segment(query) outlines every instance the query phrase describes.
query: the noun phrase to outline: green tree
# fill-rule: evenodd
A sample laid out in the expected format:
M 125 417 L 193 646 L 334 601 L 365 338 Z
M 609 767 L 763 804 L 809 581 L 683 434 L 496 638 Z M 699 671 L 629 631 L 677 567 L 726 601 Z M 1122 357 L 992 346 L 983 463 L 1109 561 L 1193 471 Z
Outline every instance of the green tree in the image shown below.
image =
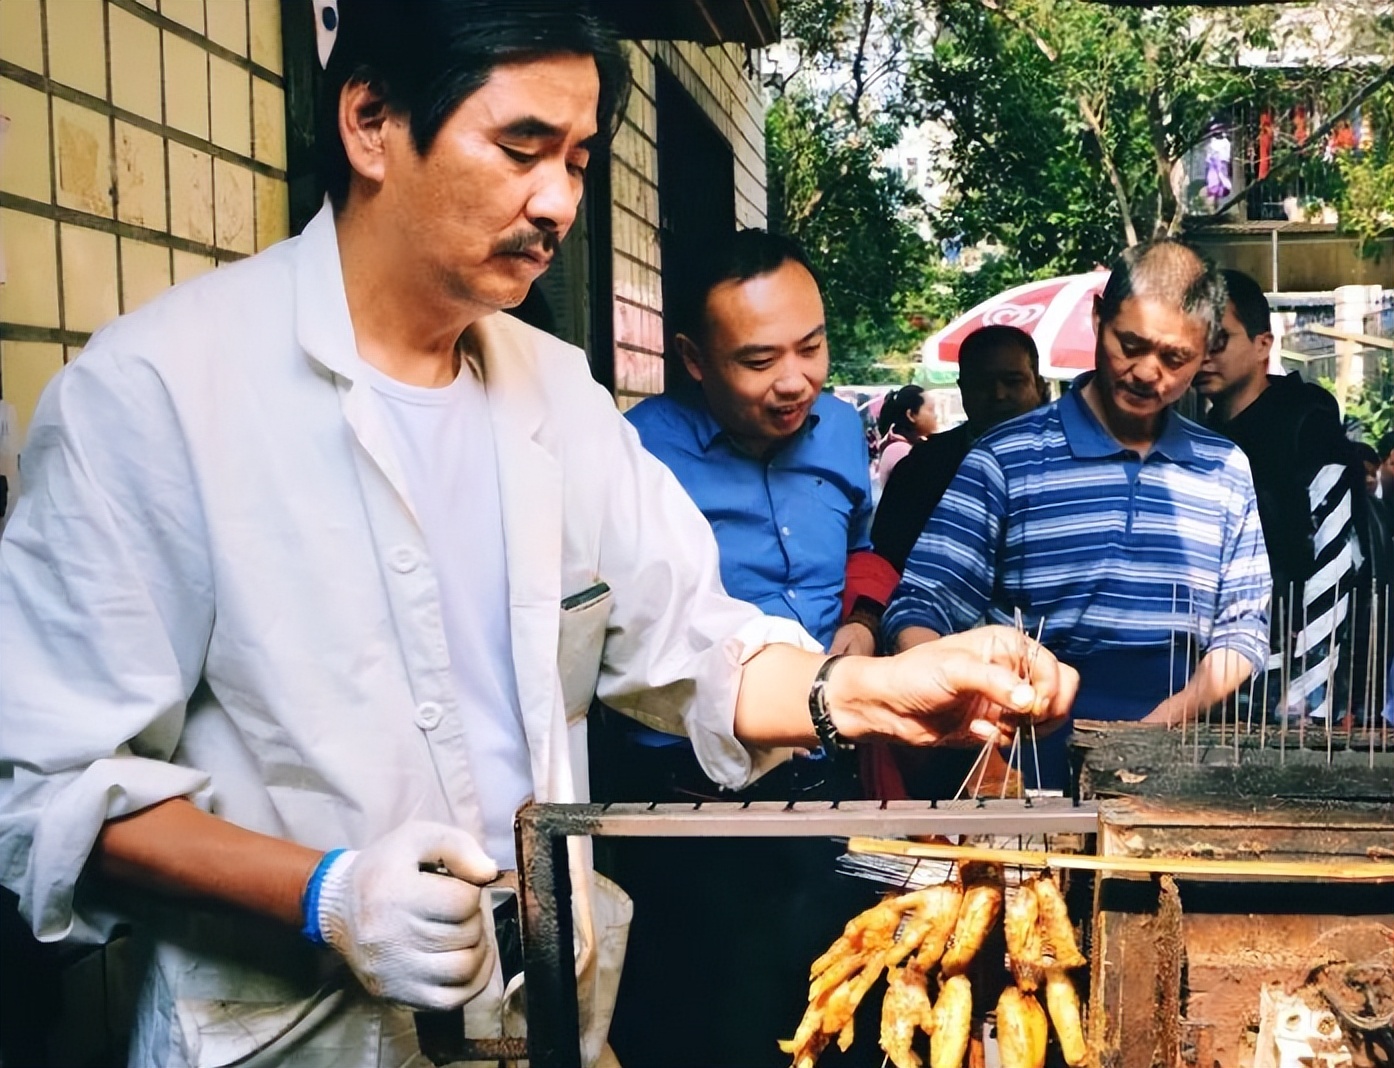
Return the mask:
M 941 0 L 933 63 L 917 68 L 916 98 L 930 101 L 929 114 L 953 133 L 946 170 L 957 190 L 937 224 L 972 241 L 992 236 L 1013 250 L 1029 270 L 1078 271 L 1108 260 L 1122 247 L 1155 235 L 1178 233 L 1190 209 L 1181 161 L 1210 135 L 1211 123 L 1243 104 L 1320 101 L 1325 120 L 1302 145 L 1281 145 L 1272 162 L 1274 179 L 1305 163 L 1324 145 L 1324 134 L 1389 79 L 1393 46 L 1380 5 L 1328 2 L 1347 34 L 1345 55 L 1300 69 L 1239 66 L 1235 60 L 1244 48 L 1289 52 L 1315 31 L 1301 19 L 1279 19 L 1280 5 L 1233 9 L 1194 7 L 1149 8 L 1110 6 L 1078 0 Z M 1245 195 L 1238 190 L 1214 211 L 1226 210 Z
M 789 0 L 782 9 L 785 63 L 770 80 L 766 130 L 771 226 L 800 240 L 822 276 L 833 364 L 832 379 L 838 383 L 892 381 L 896 373 L 881 366 L 890 354 L 908 352 L 923 333 L 910 326 L 906 305 L 921 289 L 930 254 L 920 230 L 926 222 L 920 197 L 882 159 L 908 126 L 918 123 L 921 110 L 906 93 L 910 72 L 927 57 L 928 41 L 922 38 L 922 5 L 916 0 Z
M 888 379 L 875 365 L 887 354 L 905 346 L 909 329 L 900 311 L 900 294 L 919 289 L 927 254 L 924 241 L 908 220 L 919 207 L 918 198 L 894 172 L 878 165 L 876 152 L 838 134 L 837 124 L 813 97 L 794 92 L 776 99 L 767 113 L 767 140 L 772 226 L 799 239 L 822 277 L 835 382 L 874 382 Z

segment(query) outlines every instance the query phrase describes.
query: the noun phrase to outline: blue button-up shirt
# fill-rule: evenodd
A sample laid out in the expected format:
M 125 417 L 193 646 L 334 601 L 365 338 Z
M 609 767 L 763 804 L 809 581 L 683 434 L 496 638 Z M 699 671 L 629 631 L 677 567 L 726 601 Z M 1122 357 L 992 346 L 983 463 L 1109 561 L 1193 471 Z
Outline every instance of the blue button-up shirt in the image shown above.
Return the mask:
M 1270 576 L 1248 462 L 1237 446 L 1174 413 L 1167 413 L 1162 434 L 1145 457 L 1120 445 L 1097 420 L 1080 393 L 1089 376 L 1083 376 L 1061 401 L 1018 418 L 985 435 L 970 452 L 909 557 L 902 581 L 882 621 L 888 640 L 908 626 L 925 626 L 941 633 L 963 631 L 980 621 L 1012 624 L 1014 608 L 1021 608 L 1031 631 L 1044 616 L 1044 644 L 1069 663 L 1107 651 L 1168 650 L 1188 633 L 1198 649 L 1233 648 L 1257 667 L 1267 662 Z
M 764 460 L 753 457 L 735 445 L 700 398 L 688 403 L 666 395 L 647 399 L 627 413 L 646 448 L 668 466 L 711 524 L 719 547 L 721 574 L 727 592 L 771 614 L 797 620 L 826 648 L 842 618 L 841 601 L 849 553 L 870 548 L 871 497 L 868 452 L 860 418 L 853 407 L 829 394 L 820 395 L 805 426 L 786 444 Z

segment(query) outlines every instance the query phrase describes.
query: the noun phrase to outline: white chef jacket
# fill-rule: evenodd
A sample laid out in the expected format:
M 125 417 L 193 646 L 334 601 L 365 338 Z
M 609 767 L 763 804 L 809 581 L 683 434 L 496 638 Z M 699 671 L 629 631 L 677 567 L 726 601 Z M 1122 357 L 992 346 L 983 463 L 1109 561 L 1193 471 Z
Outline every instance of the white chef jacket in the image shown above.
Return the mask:
M 131 1062 L 144 1066 L 223 1065 L 254 1053 L 282 1065 L 403 1064 L 420 1059 L 408 1012 L 367 998 L 333 954 L 265 921 L 212 907 L 95 887 L 79 878 L 103 821 L 180 795 L 239 825 L 322 849 L 366 846 L 408 819 L 447 821 L 483 837 L 462 722 L 452 689 L 437 584 L 389 438 L 359 369 L 331 214 L 326 207 L 299 237 L 188 283 L 104 328 L 44 392 L 28 438 L 25 493 L 0 544 L 0 880 L 20 894 L 22 910 L 40 939 L 100 938 L 128 917 L 155 950 L 141 993 Z M 818 648 L 794 623 L 765 617 L 721 592 L 716 545 L 706 522 L 665 467 L 647 454 L 577 350 L 500 313 L 471 327 L 496 439 L 506 543 L 514 666 L 538 800 L 572 801 L 586 798 L 585 712 L 592 694 L 658 728 L 687 734 L 714 781 L 739 788 L 788 753 L 747 750 L 732 734 L 739 665 L 772 640 Z M 584 848 L 573 850 L 585 1056 L 598 1057 L 611 1010 L 629 912 L 627 899 L 590 873 Z M 499 976 L 466 1010 L 469 1035 L 501 1034 Z M 610 592 L 566 612 L 562 600 L 604 582 Z

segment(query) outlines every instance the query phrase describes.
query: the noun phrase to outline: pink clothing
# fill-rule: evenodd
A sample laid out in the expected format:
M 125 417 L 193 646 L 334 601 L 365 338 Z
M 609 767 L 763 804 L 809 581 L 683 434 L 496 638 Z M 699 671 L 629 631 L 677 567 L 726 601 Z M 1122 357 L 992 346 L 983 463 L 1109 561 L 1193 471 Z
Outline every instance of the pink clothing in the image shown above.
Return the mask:
M 880 488 L 884 488 L 896 464 L 910 451 L 912 444 L 906 439 L 898 435 L 892 434 L 887 439 L 880 452 L 877 468 L 877 478 Z

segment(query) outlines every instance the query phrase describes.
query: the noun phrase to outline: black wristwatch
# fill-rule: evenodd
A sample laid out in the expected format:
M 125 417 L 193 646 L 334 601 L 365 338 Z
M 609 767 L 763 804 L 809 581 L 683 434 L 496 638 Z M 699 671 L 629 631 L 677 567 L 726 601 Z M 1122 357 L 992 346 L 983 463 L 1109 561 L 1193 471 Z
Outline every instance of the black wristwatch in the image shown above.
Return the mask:
M 854 746 L 842 739 L 834 724 L 826 705 L 825 686 L 834 665 L 845 655 L 837 654 L 827 658 L 817 671 L 811 686 L 808 699 L 810 716 L 821 745 L 827 756 L 833 760 L 852 751 Z

